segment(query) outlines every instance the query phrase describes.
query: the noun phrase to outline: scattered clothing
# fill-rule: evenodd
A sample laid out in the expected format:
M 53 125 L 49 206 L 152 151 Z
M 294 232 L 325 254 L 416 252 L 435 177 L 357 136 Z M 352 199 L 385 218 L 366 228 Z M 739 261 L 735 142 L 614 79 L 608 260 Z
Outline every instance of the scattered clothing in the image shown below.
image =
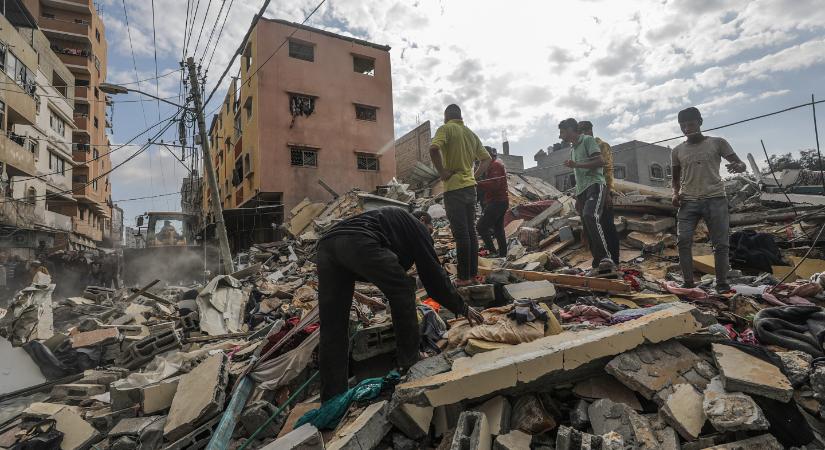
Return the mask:
M 729 237 L 730 253 L 730 262 L 739 265 L 750 268 L 757 269 L 762 272 L 772 273 L 772 266 L 784 264 L 778 247 L 775 242 L 773 235 L 766 233 L 759 233 L 753 230 L 736 231 Z
M 784 306 L 764 309 L 758 312 L 754 318 L 753 322 L 757 337 L 762 344 L 777 345 L 792 350 L 798 350 L 803 351 L 815 357 L 825 357 L 825 350 L 823 346 L 825 342 L 825 311 L 821 308 L 814 306 Z
M 708 294 L 700 288 L 695 287 L 691 288 L 687 288 L 678 286 L 676 282 L 672 281 L 664 282 L 664 286 L 667 291 L 673 294 L 686 297 L 690 299 L 697 300 L 708 299 Z
M 322 403 L 320 408 L 309 411 L 299 418 L 295 425 L 295 429 L 309 422 L 320 430 L 331 430 L 336 428 L 352 402 L 372 400 L 378 396 L 383 389 L 393 386 L 399 382 L 400 376 L 398 372 L 393 371 L 383 378 L 370 378 L 363 380 L 354 387 Z
M 604 325 L 609 324 L 613 316 L 612 314 L 595 306 L 580 304 L 576 304 L 568 307 L 560 313 L 561 317 L 564 322 L 575 322 L 596 324 L 600 324 Z
M 539 307 L 535 301 L 527 299 L 516 299 L 513 304 L 513 310 L 506 315 L 508 317 L 514 320 L 519 324 L 523 324 L 527 322 L 532 322 L 538 319 L 546 323 L 548 316 L 547 311 Z

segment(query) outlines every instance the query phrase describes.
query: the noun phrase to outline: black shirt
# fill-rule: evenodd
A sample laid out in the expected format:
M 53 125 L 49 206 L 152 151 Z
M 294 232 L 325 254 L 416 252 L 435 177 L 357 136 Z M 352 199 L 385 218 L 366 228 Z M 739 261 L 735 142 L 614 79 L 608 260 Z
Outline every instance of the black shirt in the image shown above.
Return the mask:
M 386 207 L 363 213 L 345 220 L 335 225 L 321 237 L 321 241 L 332 237 L 346 235 L 364 235 L 374 239 L 397 255 L 402 267 L 407 270 L 415 263 L 420 279 L 429 296 L 456 314 L 463 314 L 465 306 L 441 265 L 435 251 L 433 241 L 426 226 L 408 212 L 398 207 Z

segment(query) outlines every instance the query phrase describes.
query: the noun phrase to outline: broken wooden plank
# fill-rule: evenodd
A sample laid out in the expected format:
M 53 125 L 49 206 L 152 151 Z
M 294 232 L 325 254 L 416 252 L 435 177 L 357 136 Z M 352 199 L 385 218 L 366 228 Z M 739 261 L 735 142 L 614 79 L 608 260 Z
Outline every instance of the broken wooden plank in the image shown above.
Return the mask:
M 508 239 L 512 237 L 518 230 L 522 225 L 525 221 L 522 219 L 517 219 L 512 221 L 505 226 L 505 235 Z
M 715 262 L 713 253 L 708 255 L 696 256 L 693 257 L 694 269 L 705 274 L 715 274 Z
M 161 280 L 157 279 L 150 283 L 134 293 L 129 296 L 125 301 L 127 304 L 145 293 L 146 293 L 147 290 L 151 288 L 156 284 L 160 282 L 160 281 Z
M 546 280 L 551 282 L 560 287 L 575 289 L 581 289 L 613 293 L 623 293 L 630 292 L 632 289 L 629 283 L 622 281 L 609 279 L 542 272 L 528 271 L 521 270 L 505 269 L 512 274 L 520 277 L 528 281 L 533 281 Z M 487 275 L 493 271 L 489 269 L 479 268 L 479 274 L 483 275 Z

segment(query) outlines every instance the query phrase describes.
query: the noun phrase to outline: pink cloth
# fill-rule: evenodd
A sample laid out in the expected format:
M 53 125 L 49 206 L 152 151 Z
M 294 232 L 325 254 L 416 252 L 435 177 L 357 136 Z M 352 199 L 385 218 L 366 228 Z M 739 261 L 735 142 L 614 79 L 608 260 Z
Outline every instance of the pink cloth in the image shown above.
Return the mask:
M 612 318 L 612 314 L 597 307 L 589 305 L 576 304 L 569 307 L 565 311 L 561 311 L 560 315 L 564 322 L 587 322 L 597 324 L 609 324 Z
M 785 302 L 791 305 L 804 306 L 814 306 L 816 305 L 805 298 L 793 295 L 786 298 Z
M 788 306 L 787 304 L 781 301 L 775 296 L 772 293 L 768 293 L 767 291 L 762 294 L 761 293 L 761 298 L 767 303 L 774 306 Z
M 665 289 L 669 292 L 676 295 L 688 297 L 690 299 L 700 300 L 708 298 L 708 294 L 700 288 L 684 288 L 680 287 L 673 281 L 669 281 L 664 283 Z

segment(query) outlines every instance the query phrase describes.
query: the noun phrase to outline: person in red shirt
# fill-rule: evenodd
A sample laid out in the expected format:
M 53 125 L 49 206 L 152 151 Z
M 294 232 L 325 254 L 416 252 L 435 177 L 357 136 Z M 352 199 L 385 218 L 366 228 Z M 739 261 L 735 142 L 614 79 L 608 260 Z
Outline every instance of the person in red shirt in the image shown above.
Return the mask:
M 485 178 L 478 182 L 478 186 L 484 193 L 484 206 L 482 215 L 477 224 L 477 230 L 483 241 L 486 249 L 492 254 L 498 253 L 499 257 L 507 257 L 507 244 L 504 227 L 504 217 L 509 205 L 507 177 L 505 166 L 497 157 L 497 152 L 495 148 L 485 146 L 492 160 L 485 174 Z M 498 245 L 497 253 L 493 244 L 493 236 L 496 240 Z

